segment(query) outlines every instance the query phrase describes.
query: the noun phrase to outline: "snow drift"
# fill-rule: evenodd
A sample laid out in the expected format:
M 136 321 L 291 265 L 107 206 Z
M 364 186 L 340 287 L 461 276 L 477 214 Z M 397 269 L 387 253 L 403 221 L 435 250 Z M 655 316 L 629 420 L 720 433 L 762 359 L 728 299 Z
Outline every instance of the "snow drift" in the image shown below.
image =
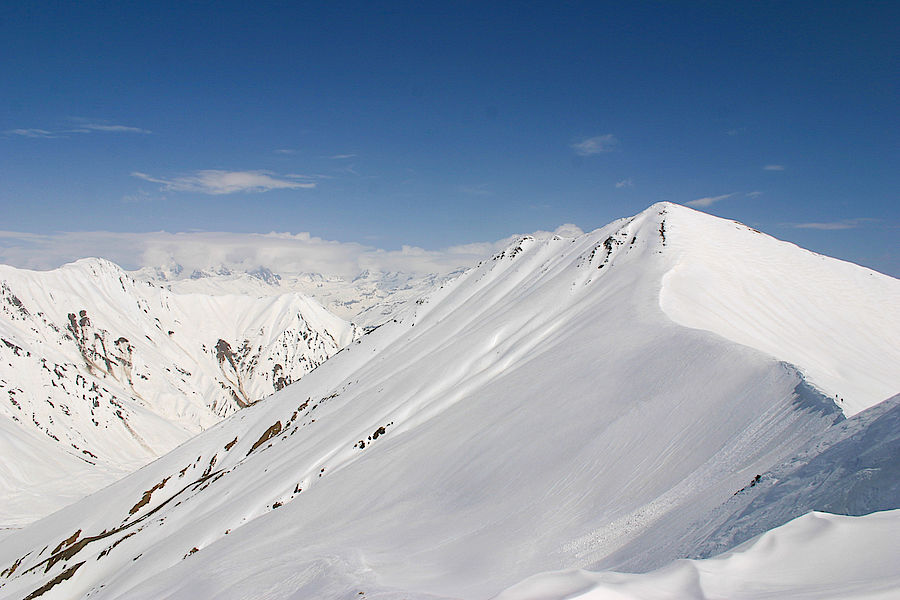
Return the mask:
M 792 599 L 813 598 L 820 600 L 889 600 L 896 597 L 900 586 L 900 571 L 895 560 L 900 554 L 900 511 L 896 510 L 857 518 L 820 513 L 810 513 L 748 542 L 717 558 L 702 561 L 682 560 L 655 572 L 639 575 L 609 572 L 597 573 L 574 570 L 536 575 L 496 596 L 496 600 L 701 600 L 717 598 L 736 600 Z

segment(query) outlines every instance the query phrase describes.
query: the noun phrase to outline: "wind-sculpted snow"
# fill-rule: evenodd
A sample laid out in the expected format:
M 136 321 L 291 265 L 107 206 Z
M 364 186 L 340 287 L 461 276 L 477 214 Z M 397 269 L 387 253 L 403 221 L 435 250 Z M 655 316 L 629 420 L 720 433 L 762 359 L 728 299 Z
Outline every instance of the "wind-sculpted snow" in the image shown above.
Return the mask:
M 738 223 L 682 209 L 672 211 L 665 221 L 674 263 L 663 279 L 660 303 L 666 314 L 679 324 L 711 331 L 799 366 L 811 383 L 830 393 L 849 417 L 899 392 L 898 374 L 900 370 L 900 280 L 865 268 L 803 250 L 790 243 L 777 240 Z M 893 335 L 872 334 L 880 329 Z
M 787 463 L 774 466 L 763 474 L 756 489 L 747 491 L 751 501 L 738 511 L 732 504 L 726 504 L 722 509 L 735 511 L 693 551 L 695 556 L 706 557 L 725 550 L 752 537 L 811 511 L 819 511 L 847 515 L 864 515 L 874 512 L 900 508 L 900 394 L 877 405 L 830 429 L 812 441 Z
M 816 390 L 805 384 L 802 355 L 790 363 L 707 330 L 675 324 L 659 306 L 663 280 L 682 257 L 679 222 L 693 218 L 691 210 L 663 204 L 578 238 L 523 239 L 452 281 L 416 300 L 293 385 L 241 411 L 121 481 L 4 539 L 0 554 L 0 598 L 22 598 L 54 585 L 39 596 L 146 599 L 183 598 L 488 598 L 538 572 L 626 563 L 644 571 L 699 548 L 704 533 L 690 524 L 727 520 L 729 502 L 749 503 L 764 474 L 802 454 L 843 419 L 828 388 Z M 888 327 L 844 333 L 882 341 L 897 334 Z M 713 221 L 709 227 L 735 228 L 731 222 Z
M 896 510 L 862 517 L 850 517 L 819 513 L 808 514 L 746 543 L 726 554 L 707 560 L 681 560 L 652 573 L 638 575 L 625 573 L 572 570 L 535 575 L 498 595 L 495 600 L 709 600 L 723 598 L 734 600 L 797 600 L 814 598 L 818 600 L 890 600 L 896 598 L 900 585 L 900 571 L 896 558 L 900 553 L 900 511 Z
M 873 512 L 900 508 L 900 401 L 900 396 L 895 396 L 845 421 L 839 413 L 833 425 L 801 447 L 786 460 L 777 462 L 761 470 L 717 508 L 692 521 L 663 520 L 649 528 L 629 544 L 602 559 L 594 567 L 628 571 L 644 571 L 683 557 L 706 558 L 725 551 L 753 537 L 811 511 L 821 511 L 846 515 L 865 515 Z M 832 414 L 838 409 L 804 382 L 797 386 L 795 405 Z
M 352 338 L 351 327 L 306 298 L 297 295 L 263 298 L 228 296 L 179 295 L 134 281 L 109 261 L 87 259 L 50 272 L 32 272 L 0 266 L 0 426 L 6 433 L 0 441 L 6 458 L 0 468 L 0 525 L 18 524 L 36 518 L 113 480 L 167 451 L 226 416 L 282 388 L 317 366 Z

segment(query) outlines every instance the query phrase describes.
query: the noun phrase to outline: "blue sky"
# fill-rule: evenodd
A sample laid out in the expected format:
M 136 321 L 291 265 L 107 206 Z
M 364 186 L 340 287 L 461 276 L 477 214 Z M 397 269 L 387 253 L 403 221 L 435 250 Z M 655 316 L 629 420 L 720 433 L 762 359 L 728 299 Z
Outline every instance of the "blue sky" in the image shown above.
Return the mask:
M 898 100 L 898 3 L 890 3 L 514 3 L 229 3 L 27 3 L 5 3 L 0 10 L 0 172 L 1 247 L 19 244 L 18 232 L 51 236 L 59 232 L 310 232 L 313 236 L 393 250 L 407 244 L 431 250 L 575 223 L 586 231 L 666 199 L 744 222 L 811 249 L 900 276 Z

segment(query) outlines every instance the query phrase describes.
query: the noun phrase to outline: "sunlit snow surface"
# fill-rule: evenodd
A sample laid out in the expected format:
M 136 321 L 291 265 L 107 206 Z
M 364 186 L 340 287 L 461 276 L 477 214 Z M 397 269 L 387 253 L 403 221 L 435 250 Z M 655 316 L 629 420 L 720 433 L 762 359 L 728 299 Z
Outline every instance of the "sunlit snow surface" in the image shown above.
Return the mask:
M 862 507 L 900 508 L 892 488 L 866 488 L 866 482 L 890 481 L 891 407 L 868 397 L 859 404 L 874 406 L 847 420 L 832 399 L 844 391 L 805 375 L 807 355 L 785 356 L 732 341 L 712 327 L 677 325 L 659 305 L 668 272 L 686 260 L 683 247 L 732 232 L 735 245 L 767 251 L 770 241 L 745 227 L 661 203 L 636 216 L 574 239 L 523 239 L 485 263 L 418 300 L 293 385 L 222 422 L 113 486 L 7 537 L 0 548 L 0 598 L 23 598 L 50 585 L 43 598 L 488 598 L 537 573 L 566 569 L 651 571 L 677 558 L 705 555 L 725 540 L 738 544 L 757 534 L 754 524 L 779 525 L 799 514 L 767 510 L 807 487 L 828 503 L 847 481 L 825 476 L 832 471 L 853 479 Z M 838 333 L 842 342 L 861 349 L 868 339 L 882 349 L 900 337 L 893 312 L 872 328 L 850 327 Z M 867 304 L 873 288 L 900 296 L 900 282 L 875 274 L 854 287 L 857 305 L 874 312 L 894 309 Z M 869 359 L 896 392 L 900 381 L 891 352 Z M 797 329 L 805 313 L 775 305 L 761 313 Z M 859 461 L 842 463 L 858 439 L 868 439 Z M 831 293 L 814 277 L 806 287 L 809 295 Z M 731 521 L 745 537 L 728 537 L 718 529 Z M 795 255 L 787 251 L 776 258 L 785 271 Z M 746 279 L 758 276 L 759 264 L 748 262 Z M 808 357 L 825 354 L 816 341 Z M 829 450 L 840 470 L 830 470 Z
M 682 210 L 672 210 L 665 224 L 676 259 L 664 278 L 659 302 L 668 316 L 681 325 L 708 330 L 800 366 L 809 382 L 830 393 L 849 417 L 899 391 L 896 383 L 900 366 L 900 344 L 897 339 L 880 334 L 880 330 L 900 331 L 900 296 L 896 279 L 865 268 L 819 255 L 759 233 L 738 223 L 729 226 L 713 216 Z
M 299 293 L 265 297 L 190 294 L 176 294 L 133 279 L 113 263 L 100 259 L 85 259 L 53 271 L 36 272 L 0 265 L 0 457 L 0 526 L 20 525 L 45 515 L 106 485 L 166 452 L 245 405 L 265 397 L 314 368 L 352 339 L 354 328 Z
M 646 574 L 600 573 L 578 570 L 547 573 L 534 576 L 500 594 L 495 600 L 703 600 L 722 599 L 737 600 L 806 599 L 829 600 L 893 600 L 900 594 L 900 509 L 854 517 L 812 512 L 758 537 L 718 557 L 704 560 L 679 560 L 664 568 Z

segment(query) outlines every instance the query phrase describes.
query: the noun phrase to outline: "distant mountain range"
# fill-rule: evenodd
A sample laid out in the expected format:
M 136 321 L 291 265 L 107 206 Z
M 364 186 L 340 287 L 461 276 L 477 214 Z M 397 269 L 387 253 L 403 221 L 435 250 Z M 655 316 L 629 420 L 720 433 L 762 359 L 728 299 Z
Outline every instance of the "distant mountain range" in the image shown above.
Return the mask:
M 574 238 L 526 236 L 453 279 L 436 281 L 300 380 L 226 418 L 129 476 L 33 524 L 5 535 L 0 551 L 0 598 L 158 599 L 163 598 L 467 598 L 668 597 L 745 596 L 781 590 L 781 597 L 886 595 L 897 588 L 898 536 L 871 531 L 898 531 L 896 510 L 857 521 L 801 515 L 815 509 L 860 515 L 900 507 L 897 423 L 900 407 L 900 280 L 807 251 L 742 225 L 663 202 L 636 215 Z M 85 348 L 98 325 L 136 347 L 141 334 L 175 342 L 188 334 L 172 330 L 176 317 L 151 311 L 190 299 L 126 279 L 121 304 L 136 303 L 140 329 L 120 332 L 99 321 L 109 308 L 85 303 L 86 315 L 67 307 L 53 321 L 88 373 L 106 371 L 106 382 L 128 379 Z M 190 352 L 211 376 L 208 391 L 228 372 L 229 353 L 209 346 L 225 339 L 236 356 L 246 333 L 227 338 L 212 325 L 241 310 L 220 308 L 214 296 L 204 295 L 203 308 L 177 314 L 207 346 Z M 674 559 L 711 557 L 767 531 L 732 562 L 668 563 Z M 261 350 L 254 372 L 274 386 L 268 343 L 253 339 L 246 347 Z M 46 304 L 17 291 L 7 295 L 6 314 Z M 201 392 L 207 410 L 240 405 L 223 388 L 215 405 Z M 830 566 L 829 574 L 799 567 L 806 553 Z M 159 296 L 143 305 L 128 290 L 143 285 Z M 768 582 L 763 590 L 729 587 L 735 580 Z M 605 573 L 609 569 L 641 573 L 665 567 L 642 578 Z M 86 395 L 79 409 L 87 420 L 93 398 Z M 848 543 L 854 553 L 840 562 L 840 545 Z M 773 570 L 773 561 L 794 565 L 792 572 Z M 78 275 L 85 295 L 97 284 Z M 345 324 L 335 344 L 354 337 Z
M 272 296 L 177 294 L 134 279 L 110 261 L 85 259 L 50 272 L 35 272 L 0 266 L 0 436 L 2 455 L 11 458 L 0 463 L 0 526 L 22 523 L 76 499 L 159 456 L 242 407 L 246 407 L 295 381 L 343 347 L 358 333 L 354 327 L 298 293 Z
M 162 267 L 146 267 L 131 273 L 136 279 L 153 283 L 179 293 L 270 295 L 276 295 L 293 292 L 300 293 L 313 298 L 335 315 L 364 327 L 377 326 L 407 301 L 418 297 L 460 275 L 465 269 L 461 268 L 447 273 L 418 274 L 364 270 L 353 277 L 319 273 L 279 274 L 264 266 L 244 271 L 235 266 L 221 265 L 188 273 L 177 263 Z

